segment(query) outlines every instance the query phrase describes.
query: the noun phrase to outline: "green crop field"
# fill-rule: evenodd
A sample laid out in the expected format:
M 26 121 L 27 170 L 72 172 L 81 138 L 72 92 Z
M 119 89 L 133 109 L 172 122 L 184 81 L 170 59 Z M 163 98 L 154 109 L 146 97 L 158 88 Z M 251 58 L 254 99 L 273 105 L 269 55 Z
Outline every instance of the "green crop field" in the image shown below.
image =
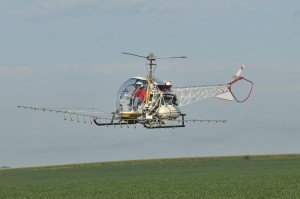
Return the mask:
M 300 155 L 274 155 L 252 156 L 216 157 L 142 160 L 113 162 L 79 164 L 11 169 L 0 169 L 0 199 L 11 198 L 96 198 L 151 198 L 155 199 L 162 198 L 168 198 L 172 199 L 179 198 L 268 198 L 272 199 L 279 198 L 300 198 Z

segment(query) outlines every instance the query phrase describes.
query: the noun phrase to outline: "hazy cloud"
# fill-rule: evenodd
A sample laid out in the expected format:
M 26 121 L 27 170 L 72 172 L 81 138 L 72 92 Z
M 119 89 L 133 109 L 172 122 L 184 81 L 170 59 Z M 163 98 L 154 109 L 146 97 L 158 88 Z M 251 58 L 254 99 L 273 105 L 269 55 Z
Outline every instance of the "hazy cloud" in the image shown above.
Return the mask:
M 131 72 L 140 71 L 141 73 L 146 72 L 146 68 L 143 62 L 138 63 L 126 62 L 127 63 L 103 64 L 60 64 L 42 65 L 12 66 L 0 66 L 0 75 L 13 74 L 21 74 L 44 73 L 56 73 L 77 72 L 110 73 L 114 73 Z M 162 61 L 158 63 L 156 71 L 161 72 L 171 71 L 180 73 L 183 72 L 216 71 L 230 71 L 233 75 L 239 69 L 240 65 L 218 62 L 207 62 L 195 63 L 187 61 L 183 62 L 164 62 Z M 271 62 L 264 62 L 262 63 L 246 64 L 246 71 L 258 72 L 262 75 L 264 75 L 276 72 L 276 73 L 289 74 L 296 74 L 300 72 L 300 63 L 294 62 L 275 63 Z
M 0 67 L 0 75 L 15 74 L 28 74 L 32 72 L 32 68 L 30 67 Z
M 108 73 L 137 72 L 139 71 L 144 74 L 147 70 L 142 61 L 140 64 L 133 64 L 129 62 L 128 63 L 116 64 L 61 64 L 30 66 L 16 66 L 12 67 L 6 66 L 0 66 L 0 75 L 26 74 L 41 73 L 58 73 L 77 72 Z M 212 70 L 223 70 L 228 69 L 228 66 L 223 65 L 225 64 L 214 62 L 216 63 L 191 63 L 189 64 L 185 63 L 183 68 L 183 63 L 160 63 L 156 71 L 164 72 L 168 71 L 179 72 L 177 73 L 184 72 L 192 72 Z M 238 69 L 239 66 L 232 66 L 233 72 Z
M 296 10 L 293 14 L 293 16 L 292 14 L 293 18 L 300 20 L 300 10 Z
M 45 73 L 60 73 L 77 72 L 81 72 L 104 73 L 121 72 L 130 71 L 134 71 L 135 68 L 132 65 L 128 64 L 74 64 L 55 64 L 57 65 L 29 66 L 18 66 L 12 67 L 4 66 L 0 66 L 0 75 L 9 75 L 24 74 Z
M 33 0 L 22 3 L 15 1 L 2 1 L 2 10 L 0 7 L 0 18 L 5 18 L 30 19 L 44 17 L 48 17 L 54 15 L 60 15 L 69 17 L 76 16 L 86 17 L 87 16 L 99 16 L 97 17 L 105 16 L 116 17 L 116 12 L 120 16 L 125 15 L 123 14 L 134 16 L 140 15 L 146 18 L 170 18 L 180 19 L 181 17 L 185 17 L 219 15 L 236 10 L 242 10 L 260 6 L 264 1 L 253 0 L 255 1 L 241 0 L 216 0 L 212 1 L 206 0 L 201 0 L 197 1 L 193 0 L 182 1 L 176 0 L 155 0 L 151 1 L 141 0 L 65 0 L 54 0 L 50 1 L 44 0 Z
M 293 28 L 296 33 L 299 33 L 300 31 L 300 10 L 296 10 L 292 15 Z

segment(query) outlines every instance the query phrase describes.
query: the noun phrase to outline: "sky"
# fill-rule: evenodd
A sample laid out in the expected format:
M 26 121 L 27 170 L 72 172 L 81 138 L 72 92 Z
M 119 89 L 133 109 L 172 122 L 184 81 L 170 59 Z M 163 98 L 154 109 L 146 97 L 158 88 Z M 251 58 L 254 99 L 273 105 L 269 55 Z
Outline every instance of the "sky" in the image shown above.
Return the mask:
M 300 95 L 300 2 L 295 0 L 189 0 L 185 1 L 171 0 L 31 0 L 26 1 L 0 0 L 0 166 L 19 167 L 118 160 L 205 156 L 300 153 L 299 99 Z M 114 112 L 117 92 L 122 83 L 131 77 L 138 76 L 146 76 L 145 60 L 121 54 L 122 51 L 146 56 L 153 51 L 159 57 L 187 56 L 187 59 L 159 60 L 155 75 L 162 80 L 170 80 L 176 86 L 205 85 L 228 83 L 241 64 L 245 64 L 244 76 L 254 82 L 254 90 L 249 100 L 242 104 L 210 98 L 182 108 L 182 112 L 186 113 L 190 118 L 205 119 L 225 119 L 229 122 L 222 124 L 187 124 L 187 128 L 150 130 L 142 128 L 115 128 L 99 127 L 95 125 L 65 121 L 61 115 L 17 109 L 17 105 L 23 105 L 41 107 L 66 107 L 97 108 L 107 112 Z

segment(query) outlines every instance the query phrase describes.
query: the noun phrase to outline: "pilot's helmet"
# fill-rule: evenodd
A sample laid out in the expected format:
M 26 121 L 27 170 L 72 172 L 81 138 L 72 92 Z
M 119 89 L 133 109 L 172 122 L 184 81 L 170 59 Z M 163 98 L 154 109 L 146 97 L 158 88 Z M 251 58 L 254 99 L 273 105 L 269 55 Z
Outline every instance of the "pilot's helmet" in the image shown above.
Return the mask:
M 172 86 L 171 82 L 169 81 L 168 80 L 165 84 L 165 88 L 168 89 L 170 89 Z
M 141 81 L 137 81 L 135 85 L 136 87 L 141 88 L 143 87 L 143 83 Z

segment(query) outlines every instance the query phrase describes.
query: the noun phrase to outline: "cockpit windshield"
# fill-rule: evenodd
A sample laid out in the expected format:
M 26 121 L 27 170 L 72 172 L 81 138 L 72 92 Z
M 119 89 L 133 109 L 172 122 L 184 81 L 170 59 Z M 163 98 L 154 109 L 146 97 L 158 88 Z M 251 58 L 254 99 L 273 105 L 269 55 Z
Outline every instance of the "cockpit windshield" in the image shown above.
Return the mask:
M 134 77 L 136 78 L 131 78 L 125 82 L 123 84 L 120 88 L 117 95 L 117 99 L 116 104 L 118 113 L 119 112 L 130 112 L 132 109 L 132 103 L 131 98 L 135 89 L 135 84 L 138 82 L 142 82 L 144 87 L 146 88 L 148 87 L 148 83 L 147 79 L 140 77 Z

